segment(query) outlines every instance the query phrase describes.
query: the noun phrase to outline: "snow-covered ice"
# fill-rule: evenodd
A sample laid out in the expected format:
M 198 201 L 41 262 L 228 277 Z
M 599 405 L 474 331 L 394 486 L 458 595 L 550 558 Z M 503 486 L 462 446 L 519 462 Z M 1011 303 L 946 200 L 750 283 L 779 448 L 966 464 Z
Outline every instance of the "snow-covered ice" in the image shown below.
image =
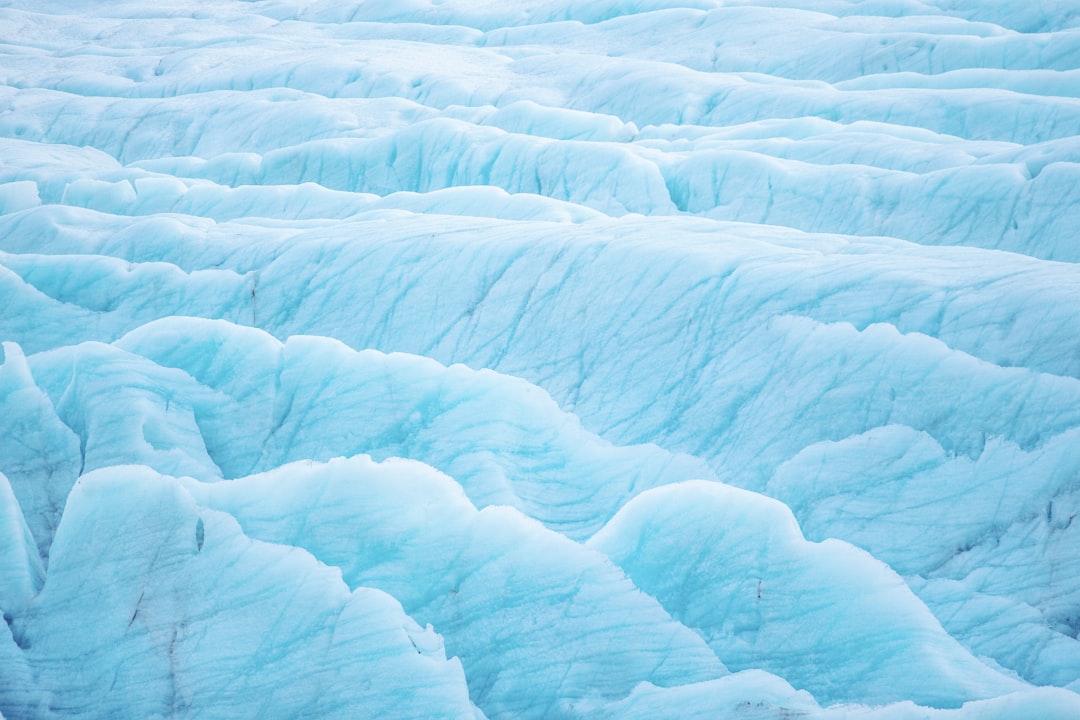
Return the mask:
M 346 0 L 8 2 L 0 8 L 0 717 L 481 717 L 914 719 L 1080 718 L 1080 129 L 1080 9 L 1067 0 L 977 4 L 943 0 L 522 0 Z

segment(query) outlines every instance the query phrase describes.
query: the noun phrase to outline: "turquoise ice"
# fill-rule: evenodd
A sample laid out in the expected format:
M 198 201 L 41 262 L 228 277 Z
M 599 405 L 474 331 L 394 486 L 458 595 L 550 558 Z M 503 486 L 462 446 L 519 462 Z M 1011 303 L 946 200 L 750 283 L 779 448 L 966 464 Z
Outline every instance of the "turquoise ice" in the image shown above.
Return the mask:
M 0 604 L 0 717 L 822 718 L 856 720 L 1080 717 L 1080 10 L 1068 2 L 967 4 L 943 0 L 597 0 L 406 0 L 52 3 L 13 0 L 0 7 Z

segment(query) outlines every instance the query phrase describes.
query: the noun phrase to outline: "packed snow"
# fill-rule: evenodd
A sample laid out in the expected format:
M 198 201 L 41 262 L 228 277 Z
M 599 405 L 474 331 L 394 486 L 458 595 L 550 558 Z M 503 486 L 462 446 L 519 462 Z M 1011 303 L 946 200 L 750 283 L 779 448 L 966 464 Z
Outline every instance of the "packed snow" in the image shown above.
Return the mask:
M 0 718 L 647 718 L 990 719 L 1080 717 L 1080 159 L 1080 10 L 1070 1 L 971 4 L 947 0 L 524 0 L 345 0 L 41 2 L 0 2 L 0 628 Z

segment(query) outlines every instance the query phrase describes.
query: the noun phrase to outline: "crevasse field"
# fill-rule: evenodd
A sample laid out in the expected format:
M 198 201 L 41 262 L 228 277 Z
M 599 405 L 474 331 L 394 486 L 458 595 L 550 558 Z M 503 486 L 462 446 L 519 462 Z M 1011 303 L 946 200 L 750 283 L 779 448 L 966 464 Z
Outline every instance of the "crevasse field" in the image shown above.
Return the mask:
M 0 9 L 0 656 L 0 713 L 5 718 L 804 718 L 828 720 L 1077 719 L 1080 715 L 1080 3 L 937 0 L 157 0 L 4 0 Z

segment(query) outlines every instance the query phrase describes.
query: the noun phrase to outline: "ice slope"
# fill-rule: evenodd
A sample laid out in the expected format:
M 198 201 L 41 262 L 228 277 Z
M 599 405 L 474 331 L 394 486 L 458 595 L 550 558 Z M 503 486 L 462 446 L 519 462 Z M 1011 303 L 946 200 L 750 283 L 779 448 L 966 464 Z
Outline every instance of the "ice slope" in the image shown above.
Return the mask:
M 809 446 L 783 465 L 769 483 L 768 493 L 788 502 L 810 537 L 843 536 L 864 547 L 905 575 L 926 577 L 911 587 L 934 607 L 940 607 L 943 622 L 956 632 L 973 617 L 983 617 L 987 632 L 978 632 L 968 641 L 980 654 L 1011 659 L 1004 662 L 1042 683 L 1059 683 L 1075 676 L 1080 657 L 1060 645 L 1064 638 L 1074 637 L 1077 619 L 1072 600 L 1080 590 L 1072 581 L 1076 561 L 1068 531 L 1078 510 L 1075 430 L 1061 434 L 1031 454 L 1002 439 L 990 440 L 977 460 L 949 455 L 929 437 L 905 427 L 878 427 L 863 435 Z M 1031 662 L 1013 653 L 1022 644 L 1037 648 L 1044 661 Z M 923 500 L 941 486 L 949 487 L 949 494 L 940 494 L 932 509 Z M 1013 629 L 1008 640 L 989 630 L 1002 621 Z M 994 588 L 1008 583 L 1013 602 L 1004 602 Z M 887 504 L 889 509 L 867 518 L 862 509 Z M 870 488 L 860 481 L 872 471 L 878 481 Z M 1042 614 L 1029 613 L 1032 606 L 1045 608 Z M 975 594 L 960 589 L 960 578 Z
M 831 540 L 818 545 L 805 543 L 791 513 L 776 501 L 717 483 L 696 481 L 659 488 L 635 497 L 588 544 L 613 558 L 640 588 L 661 600 L 683 623 L 697 630 L 734 669 L 765 667 L 827 702 L 863 700 L 875 705 L 906 697 L 922 704 L 941 707 L 955 703 L 955 688 L 939 695 L 944 687 L 955 686 L 976 696 L 993 695 L 1009 684 L 969 655 L 938 627 L 928 611 L 909 594 L 900 577 L 865 553 Z M 895 666 L 917 667 L 937 680 L 928 684 L 923 674 L 898 675 Z M 890 661 L 881 664 L 883 649 Z
M 267 717 L 354 717 L 360 715 L 414 717 L 474 717 L 459 662 L 446 660 L 438 636 L 412 622 L 393 598 L 372 589 L 347 590 L 339 573 L 297 549 L 255 542 L 245 537 L 231 516 L 200 508 L 178 482 L 163 479 L 144 467 L 113 467 L 83 476 L 71 494 L 51 552 L 48 581 L 11 628 L 33 669 L 42 710 L 65 716 L 249 715 Z M 6 683 L 2 692 L 9 710 L 13 688 Z
M 1080 428 L 1080 14 L 1068 3 L 625 0 L 303 2 L 9 3 L 0 8 L 0 662 L 2 717 L 282 716 L 987 718 L 1077 717 L 1080 685 Z

